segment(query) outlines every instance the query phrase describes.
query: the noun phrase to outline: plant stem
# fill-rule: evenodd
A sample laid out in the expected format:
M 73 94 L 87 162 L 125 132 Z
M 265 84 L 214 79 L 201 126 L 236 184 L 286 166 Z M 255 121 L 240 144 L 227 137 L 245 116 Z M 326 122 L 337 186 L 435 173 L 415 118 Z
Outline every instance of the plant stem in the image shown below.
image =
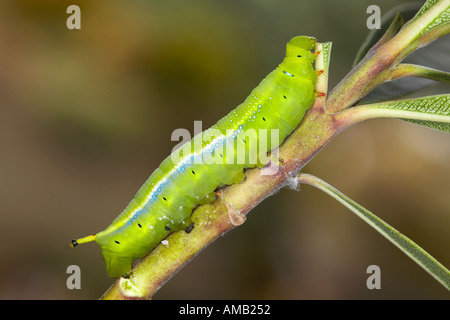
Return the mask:
M 450 32 L 450 23 L 446 23 L 431 29 L 424 33 L 423 30 L 445 12 L 449 11 L 450 0 L 441 0 L 436 3 L 422 15 L 417 16 L 403 27 L 396 36 L 375 50 L 370 50 L 370 54 L 366 55 L 361 61 L 333 90 L 328 97 L 326 107 L 328 112 L 333 113 L 350 107 L 354 105 L 376 87 L 390 78 L 390 70 L 409 54 L 421 46 L 425 45 Z

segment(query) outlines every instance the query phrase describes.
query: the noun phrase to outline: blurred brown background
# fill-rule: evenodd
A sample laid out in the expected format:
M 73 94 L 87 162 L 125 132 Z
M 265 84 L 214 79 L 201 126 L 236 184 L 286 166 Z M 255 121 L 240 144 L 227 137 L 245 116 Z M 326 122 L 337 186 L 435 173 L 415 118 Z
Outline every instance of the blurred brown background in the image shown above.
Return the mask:
M 71 239 L 103 230 L 123 209 L 141 185 L 178 142 L 169 141 L 172 131 L 177 128 L 193 129 L 193 120 L 202 120 L 205 129 L 242 101 L 246 96 L 283 58 L 285 43 L 293 36 L 302 34 L 333 42 L 330 87 L 334 87 L 349 70 L 357 50 L 367 34 L 367 5 L 378 4 L 384 13 L 402 1 L 305 1 L 283 0 L 105 1 L 17 0 L 0 2 L 0 299 L 97 299 L 112 283 L 105 270 L 98 245 L 92 244 L 72 249 L 67 245 Z M 449 293 L 430 276 L 380 235 L 338 203 L 316 189 L 302 185 L 301 192 L 283 190 L 264 202 L 248 216 L 247 222 L 212 244 L 165 285 L 154 299 L 449 299 Z M 450 267 L 450 200 L 449 135 L 398 120 L 372 120 L 349 129 L 334 139 L 304 170 L 327 181 L 414 240 L 445 265 Z M 66 28 L 66 9 L 72 3 L 81 7 L 82 30 L 71 31 Z M 66 268 L 73 264 L 81 267 L 82 290 L 68 290 Z M 381 290 L 368 290 L 366 268 L 373 263 L 381 268 Z

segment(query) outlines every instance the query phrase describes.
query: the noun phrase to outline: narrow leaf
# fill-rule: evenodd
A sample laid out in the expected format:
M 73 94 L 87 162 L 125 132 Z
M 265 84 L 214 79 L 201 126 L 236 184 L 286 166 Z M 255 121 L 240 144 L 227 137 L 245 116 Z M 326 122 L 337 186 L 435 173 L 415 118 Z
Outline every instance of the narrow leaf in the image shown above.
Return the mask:
M 450 22 L 450 2 L 447 0 L 428 0 L 417 14 L 412 20 L 412 21 L 420 19 L 424 15 L 429 11 L 430 11 L 436 7 L 440 10 L 439 6 L 444 8 L 438 16 L 433 18 L 427 25 L 422 25 L 422 29 L 420 34 L 422 35 L 437 27 L 441 26 Z
M 308 174 L 301 174 L 298 176 L 299 182 L 311 185 L 323 191 L 340 202 L 382 235 L 395 245 L 437 280 L 450 291 L 450 271 L 418 245 L 410 239 L 401 233 L 384 221 L 330 185 L 318 178 Z
M 450 125 L 449 123 L 435 122 L 419 120 L 415 120 L 403 119 L 404 120 L 413 123 L 428 127 L 434 129 L 445 132 L 450 133 Z
M 417 98 L 363 105 L 357 106 L 341 113 L 337 117 L 350 124 L 369 119 L 384 117 L 393 118 L 398 118 L 412 122 L 438 130 L 450 133 L 450 94 L 440 95 Z
M 392 70 L 392 74 L 391 79 L 396 79 L 404 77 L 419 77 L 426 78 L 445 83 L 450 84 L 450 73 L 418 65 L 410 64 L 400 64 Z

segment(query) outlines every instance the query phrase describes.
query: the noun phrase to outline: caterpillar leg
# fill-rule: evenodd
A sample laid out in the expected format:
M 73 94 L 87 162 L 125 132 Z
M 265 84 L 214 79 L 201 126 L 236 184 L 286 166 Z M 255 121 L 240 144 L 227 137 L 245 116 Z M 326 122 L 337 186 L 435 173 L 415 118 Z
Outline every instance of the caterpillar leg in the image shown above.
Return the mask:
M 191 219 L 192 218 L 188 217 L 186 219 L 182 221 L 180 225 L 181 229 L 185 231 L 186 233 L 190 233 L 193 229 L 195 225 L 195 223 L 191 221 Z
M 262 168 L 266 166 L 269 162 L 269 159 L 267 153 L 263 155 L 259 157 L 258 157 L 257 161 L 257 165 L 255 165 L 259 168 Z
M 245 177 L 244 171 L 240 171 L 239 173 L 234 176 L 232 182 L 233 184 L 237 184 L 241 183 L 245 180 L 246 176 Z
M 210 192 L 210 193 L 203 197 L 205 198 L 201 199 L 199 204 L 210 204 L 214 202 L 217 198 L 216 194 L 214 192 Z
M 94 235 L 90 235 L 79 239 L 75 239 L 71 241 L 70 246 L 73 247 L 78 246 L 76 245 L 90 242 L 95 241 L 96 235 L 95 233 Z
M 193 221 L 189 226 L 190 227 L 188 227 L 184 230 L 186 233 L 190 233 L 194 228 L 195 224 Z

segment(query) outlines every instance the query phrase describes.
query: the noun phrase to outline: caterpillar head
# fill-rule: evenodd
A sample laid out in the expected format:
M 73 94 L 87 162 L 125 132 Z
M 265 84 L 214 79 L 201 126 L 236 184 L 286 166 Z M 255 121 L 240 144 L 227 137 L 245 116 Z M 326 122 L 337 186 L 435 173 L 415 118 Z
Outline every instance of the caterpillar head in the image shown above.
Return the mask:
M 293 38 L 287 43 L 286 50 L 286 56 L 280 66 L 282 71 L 286 74 L 293 78 L 297 79 L 301 78 L 303 79 L 306 77 L 314 82 L 316 76 L 309 66 L 314 62 L 316 55 L 310 51 L 314 48 L 316 42 L 315 38 L 304 36 L 298 36 Z
M 286 59 L 292 59 L 297 60 L 299 59 L 306 60 L 307 63 L 313 63 L 315 56 L 310 52 L 314 47 L 316 42 L 315 38 L 311 37 L 303 36 L 298 36 L 293 38 L 287 43 L 286 50 Z
M 286 47 L 286 55 L 285 62 L 289 64 L 304 64 L 302 63 L 310 64 L 314 62 L 315 56 L 311 51 L 316 43 L 316 39 L 311 37 L 301 36 L 292 38 L 287 44 Z

